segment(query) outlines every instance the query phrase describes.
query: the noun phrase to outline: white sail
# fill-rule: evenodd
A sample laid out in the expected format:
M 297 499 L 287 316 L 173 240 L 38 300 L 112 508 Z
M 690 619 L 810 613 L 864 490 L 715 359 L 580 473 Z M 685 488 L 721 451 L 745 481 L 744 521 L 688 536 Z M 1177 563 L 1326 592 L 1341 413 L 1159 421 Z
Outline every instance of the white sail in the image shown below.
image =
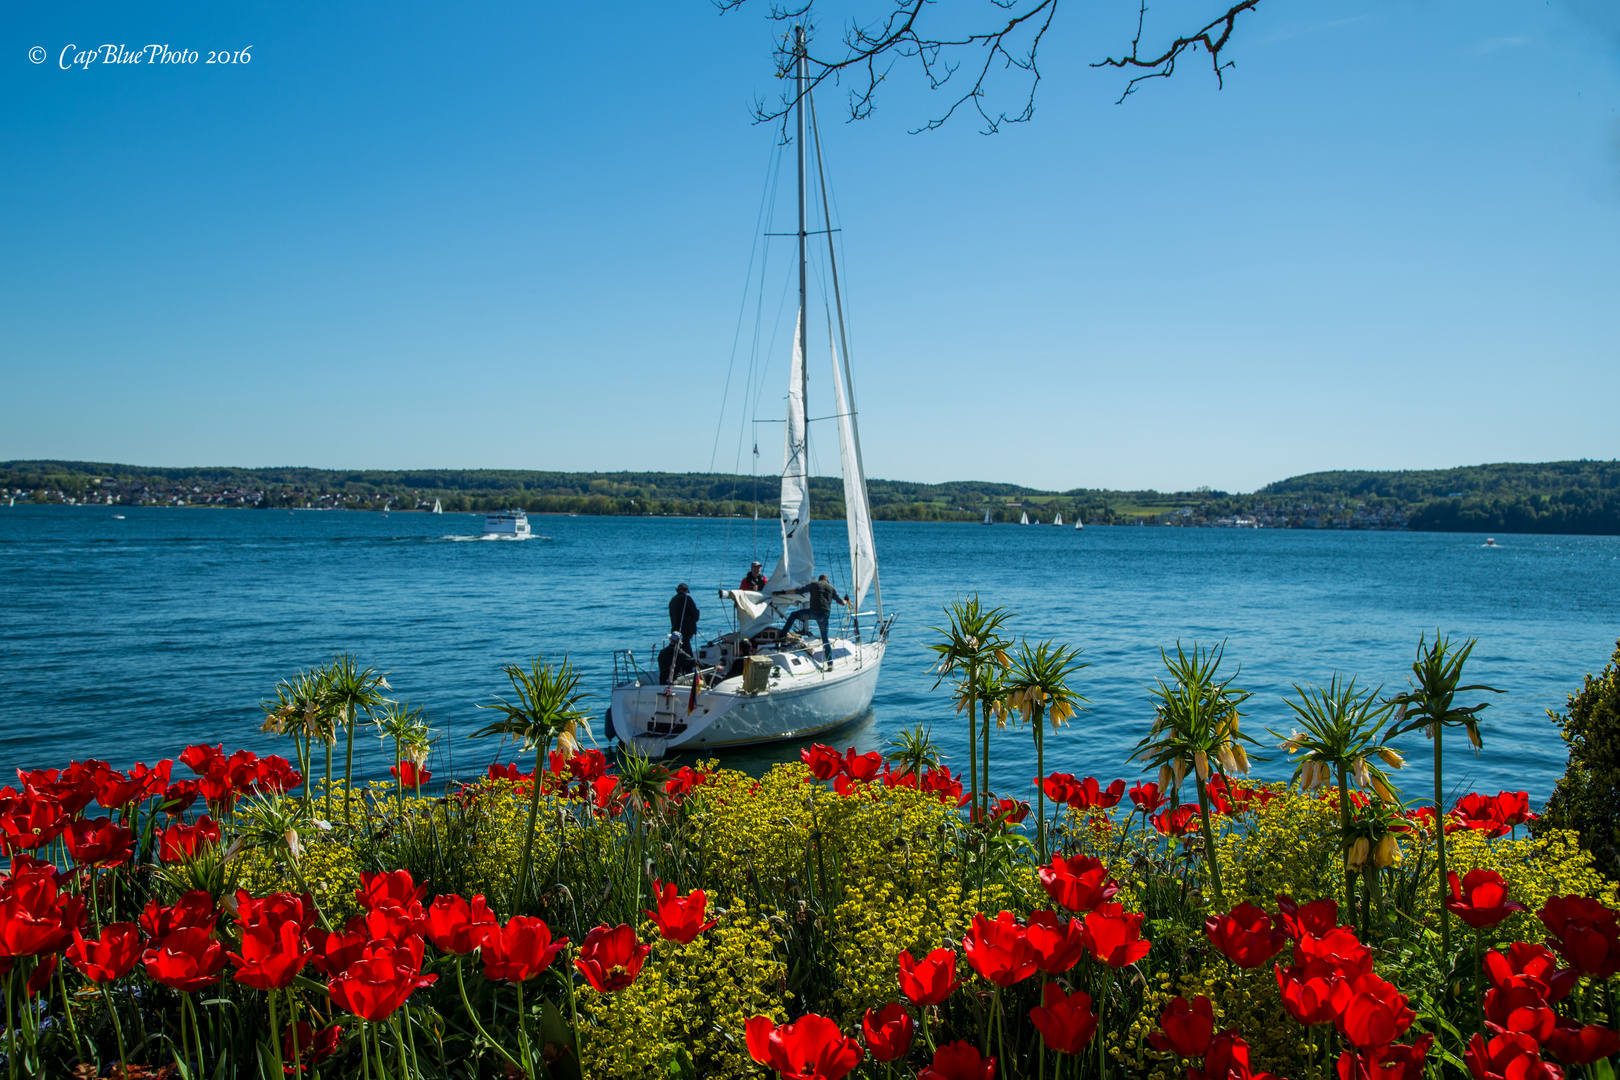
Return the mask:
M 1061 526 L 1063 523 L 1060 511 L 1055 516 L 1054 520 L 1052 524 L 1055 526 Z
M 855 611 L 859 611 L 876 572 L 875 546 L 865 481 L 860 464 L 855 429 L 855 418 L 849 407 L 845 391 L 845 378 L 836 343 L 831 340 L 832 332 L 829 324 L 829 335 L 833 368 L 833 383 L 838 426 L 849 544 L 851 579 L 847 590 Z
M 801 309 L 795 330 L 788 398 L 780 504 L 783 549 L 778 564 L 769 576 L 769 591 L 802 586 L 814 578 L 814 561 L 809 527 L 811 510 L 809 497 L 808 446 L 805 404 L 805 358 L 803 354 L 801 332 L 804 313 Z
M 991 510 L 986 509 L 983 524 L 987 525 L 992 524 L 991 515 Z
M 1030 524 L 1027 512 L 1023 512 L 1021 514 L 1021 518 L 1020 525 L 1026 525 Z

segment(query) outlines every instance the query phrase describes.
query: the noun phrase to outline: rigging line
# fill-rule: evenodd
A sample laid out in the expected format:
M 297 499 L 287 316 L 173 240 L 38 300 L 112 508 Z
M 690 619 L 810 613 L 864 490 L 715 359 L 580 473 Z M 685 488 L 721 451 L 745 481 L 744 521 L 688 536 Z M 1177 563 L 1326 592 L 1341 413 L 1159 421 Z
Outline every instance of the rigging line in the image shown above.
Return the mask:
M 729 359 L 725 384 L 709 464 L 709 472 L 713 474 L 718 452 L 718 443 L 723 430 L 731 383 L 757 257 L 761 265 L 761 277 L 764 272 L 764 257 L 762 249 L 767 242 L 760 234 L 765 224 L 766 211 L 771 189 L 771 179 L 774 163 L 779 156 L 774 152 L 768 156 L 765 182 L 762 186 L 761 199 L 757 209 L 749 260 Z M 721 563 L 722 571 L 729 556 L 729 544 L 731 532 L 731 521 L 728 514 L 722 549 Z M 692 562 L 696 561 L 695 547 Z

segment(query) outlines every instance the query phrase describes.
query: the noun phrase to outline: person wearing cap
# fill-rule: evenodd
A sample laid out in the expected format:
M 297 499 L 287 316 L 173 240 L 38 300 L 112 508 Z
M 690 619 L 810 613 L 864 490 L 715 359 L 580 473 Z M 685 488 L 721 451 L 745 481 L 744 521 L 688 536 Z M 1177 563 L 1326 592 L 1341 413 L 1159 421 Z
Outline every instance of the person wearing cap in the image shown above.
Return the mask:
M 768 579 L 762 572 L 762 563 L 756 560 L 751 563 L 748 574 L 742 579 L 739 588 L 743 590 L 762 592 L 766 587 Z
M 689 588 L 685 582 L 677 586 L 676 593 L 669 603 L 671 633 L 680 635 L 682 653 L 688 657 L 693 656 L 692 647 L 692 637 L 696 634 L 700 611 L 690 595 Z

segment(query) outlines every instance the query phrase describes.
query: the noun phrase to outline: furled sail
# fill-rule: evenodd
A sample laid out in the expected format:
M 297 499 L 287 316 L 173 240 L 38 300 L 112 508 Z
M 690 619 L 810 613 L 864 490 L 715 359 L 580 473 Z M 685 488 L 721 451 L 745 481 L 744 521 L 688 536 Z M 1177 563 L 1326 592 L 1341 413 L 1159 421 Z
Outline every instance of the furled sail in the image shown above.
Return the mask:
M 835 340 L 830 343 L 833 368 L 833 381 L 840 442 L 840 452 L 850 553 L 850 570 L 849 597 L 855 611 L 859 611 L 876 572 L 875 546 L 866 486 L 860 463 L 856 438 L 855 419 L 847 400 L 843 367 Z
M 802 323 L 805 315 L 801 309 L 795 331 L 788 399 L 780 504 L 783 549 L 778 564 L 769 577 L 769 591 L 800 587 L 814 578 L 814 562 L 810 531 L 810 513 L 808 447 L 805 393 L 805 360 L 802 344 Z

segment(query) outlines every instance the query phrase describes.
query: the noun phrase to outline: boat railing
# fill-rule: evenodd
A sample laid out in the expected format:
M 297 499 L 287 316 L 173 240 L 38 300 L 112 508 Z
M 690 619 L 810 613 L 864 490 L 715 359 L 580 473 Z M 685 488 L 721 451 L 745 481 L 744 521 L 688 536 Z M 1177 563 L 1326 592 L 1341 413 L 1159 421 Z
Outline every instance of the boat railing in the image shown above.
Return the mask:
M 654 685 L 657 681 L 655 676 L 650 676 L 639 664 L 632 649 L 615 650 L 612 655 L 613 671 L 613 687 L 628 686 Z

